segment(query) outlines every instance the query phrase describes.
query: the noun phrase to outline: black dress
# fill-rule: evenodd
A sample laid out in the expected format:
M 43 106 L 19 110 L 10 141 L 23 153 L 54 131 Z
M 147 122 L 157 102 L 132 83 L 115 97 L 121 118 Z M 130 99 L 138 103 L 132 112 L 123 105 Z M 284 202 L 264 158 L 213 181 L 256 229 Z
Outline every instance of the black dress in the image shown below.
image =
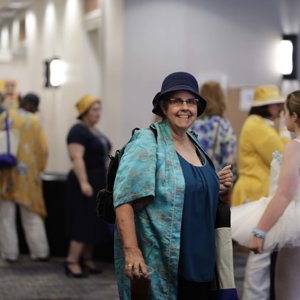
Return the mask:
M 92 197 L 87 197 L 82 194 L 78 180 L 73 170 L 69 171 L 67 182 L 67 191 L 65 207 L 66 217 L 66 234 L 68 239 L 90 244 L 95 244 L 103 242 L 107 233 L 107 225 L 97 216 L 96 209 L 96 198 L 97 192 L 105 186 L 106 182 L 106 163 L 108 155 L 111 149 L 111 143 L 102 133 L 97 135 L 93 133 L 83 124 L 75 124 L 70 130 L 67 137 L 67 144 L 73 143 L 80 144 L 85 148 L 84 161 L 89 182 L 93 189 L 94 193 Z

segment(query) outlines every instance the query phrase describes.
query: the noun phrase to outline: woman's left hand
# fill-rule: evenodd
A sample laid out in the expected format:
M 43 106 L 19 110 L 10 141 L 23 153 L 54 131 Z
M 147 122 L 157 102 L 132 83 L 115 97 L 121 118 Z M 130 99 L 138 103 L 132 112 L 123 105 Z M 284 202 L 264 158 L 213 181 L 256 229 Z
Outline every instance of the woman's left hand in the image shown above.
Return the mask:
M 249 248 L 252 251 L 256 254 L 261 253 L 263 253 L 264 249 L 264 239 L 253 236 L 250 241 Z
M 226 192 L 227 191 L 232 187 L 233 183 L 233 174 L 231 169 L 231 165 L 228 165 L 223 168 L 223 169 L 218 172 L 218 175 L 220 183 L 220 191 Z

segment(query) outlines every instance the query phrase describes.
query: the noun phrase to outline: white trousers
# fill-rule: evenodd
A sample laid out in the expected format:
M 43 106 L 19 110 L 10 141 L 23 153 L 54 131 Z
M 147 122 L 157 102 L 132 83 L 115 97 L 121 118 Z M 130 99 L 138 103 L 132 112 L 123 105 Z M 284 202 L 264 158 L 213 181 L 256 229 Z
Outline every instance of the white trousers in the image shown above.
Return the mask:
M 245 270 L 245 274 L 243 290 L 243 295 L 242 300 L 268 300 L 270 292 L 270 276 L 271 252 L 265 251 L 261 254 L 255 254 L 252 252 L 249 254 Z
M 28 209 L 11 201 L 6 201 L 0 200 L 0 249 L 2 258 L 11 260 L 15 260 L 18 258 L 19 254 L 18 240 L 16 224 L 16 208 L 18 205 L 20 209 L 21 221 L 29 251 L 31 259 L 47 258 L 49 255 L 49 248 L 43 219 L 38 214 L 30 212 Z

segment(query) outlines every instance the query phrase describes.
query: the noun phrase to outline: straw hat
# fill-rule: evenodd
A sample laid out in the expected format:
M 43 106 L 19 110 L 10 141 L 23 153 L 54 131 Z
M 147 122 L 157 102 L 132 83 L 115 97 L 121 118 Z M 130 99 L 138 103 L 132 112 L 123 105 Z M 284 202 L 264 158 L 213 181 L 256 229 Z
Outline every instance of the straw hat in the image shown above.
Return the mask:
M 88 95 L 85 95 L 81 98 L 79 99 L 75 105 L 77 109 L 78 113 L 77 119 L 78 118 L 79 118 L 95 103 L 100 103 L 100 99 L 91 95 L 87 94 Z
M 280 92 L 279 88 L 275 85 L 264 85 L 257 88 L 256 87 L 254 94 L 254 98 L 252 102 L 252 107 L 256 107 L 273 104 L 283 103 L 285 102 L 285 98 Z

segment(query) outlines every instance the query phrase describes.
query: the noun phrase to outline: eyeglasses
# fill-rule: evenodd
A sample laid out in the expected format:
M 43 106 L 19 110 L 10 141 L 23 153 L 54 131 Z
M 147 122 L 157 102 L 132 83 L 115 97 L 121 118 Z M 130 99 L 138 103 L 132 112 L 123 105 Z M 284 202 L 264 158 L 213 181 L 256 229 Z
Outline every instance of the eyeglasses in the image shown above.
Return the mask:
M 184 100 L 180 98 L 170 98 L 169 101 L 169 103 L 175 106 L 181 106 L 185 103 L 188 106 L 196 106 L 198 104 L 199 100 L 200 99 L 192 98 Z

